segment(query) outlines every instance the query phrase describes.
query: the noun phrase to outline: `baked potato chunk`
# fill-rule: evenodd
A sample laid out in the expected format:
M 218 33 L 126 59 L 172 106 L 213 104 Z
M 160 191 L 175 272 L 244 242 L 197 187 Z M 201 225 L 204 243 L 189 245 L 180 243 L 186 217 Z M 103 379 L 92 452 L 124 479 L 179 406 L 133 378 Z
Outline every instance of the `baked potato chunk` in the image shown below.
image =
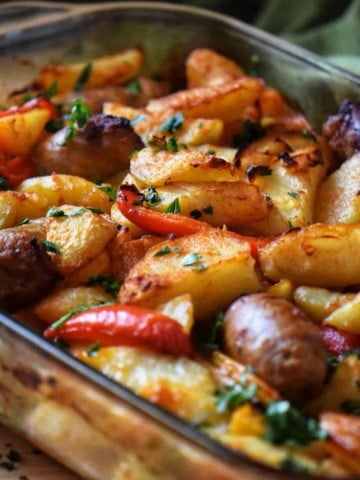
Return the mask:
M 138 49 L 128 49 L 113 55 L 108 55 L 94 59 L 91 63 L 92 68 L 88 79 L 83 87 L 87 89 L 105 86 L 109 84 L 123 84 L 137 74 L 142 66 L 144 59 L 142 51 Z M 69 92 L 73 90 L 81 74 L 88 64 L 84 62 L 72 64 L 60 64 L 48 65 L 42 69 L 39 78 L 35 81 L 35 86 L 41 90 L 47 90 L 56 80 L 58 93 L 61 94 Z
M 245 179 L 245 175 L 241 168 L 235 166 L 223 159 L 204 152 L 183 150 L 178 152 L 159 151 L 155 151 L 151 148 L 144 148 L 133 156 L 130 163 L 130 172 L 136 179 L 145 185 L 157 187 L 172 182 L 209 182 L 216 181 L 233 182 Z
M 230 83 L 215 86 L 194 88 L 189 90 L 183 90 L 162 98 L 150 101 L 147 108 L 151 113 L 158 114 L 164 111 L 171 112 L 182 111 L 185 117 L 190 118 L 219 118 L 227 124 L 245 117 L 246 109 L 255 103 L 264 87 L 263 80 L 245 76 Z
M 181 214 L 203 220 L 216 227 L 226 225 L 229 229 L 237 231 L 243 226 L 247 224 L 264 218 L 268 210 L 266 199 L 262 196 L 258 187 L 249 183 L 243 182 L 217 182 L 201 183 L 194 184 L 186 183 L 177 183 L 157 188 L 157 191 L 161 199 L 160 203 L 154 207 L 156 210 L 165 211 L 171 203 L 178 199 L 180 207 Z
M 229 305 L 230 302 L 243 293 L 251 293 L 261 290 L 261 284 L 255 270 L 255 261 L 251 255 L 249 243 L 241 240 L 230 232 L 212 229 L 208 231 L 171 240 L 167 240 L 149 249 L 143 258 L 132 269 L 123 284 L 119 294 L 120 303 L 136 304 L 149 307 L 154 307 L 172 298 L 185 293 L 190 293 L 194 304 L 195 318 L 206 321 L 211 319 L 214 314 Z
M 332 225 L 314 224 L 310 226 L 293 230 L 271 241 L 260 250 L 259 259 L 260 268 L 267 278 L 276 282 L 284 278 L 290 280 L 293 284 L 298 286 L 303 285 L 339 289 L 360 283 L 360 258 L 358 254 L 360 246 L 360 225 L 352 225 L 342 224 Z
M 360 154 L 357 153 L 346 161 L 321 184 L 318 194 L 316 202 L 315 221 L 329 224 L 340 223 L 360 223 L 360 199 L 359 195 L 360 187 Z
M 98 214 L 86 209 L 68 205 L 64 205 L 57 209 L 65 213 L 64 215 L 51 217 L 48 220 L 47 235 L 47 241 L 57 245 L 57 252 L 53 253 L 53 262 L 58 272 L 63 275 L 66 276 L 85 265 L 101 253 L 108 243 L 116 234 L 117 230 L 116 225 L 109 218 L 104 215 Z
M 17 191 L 23 193 L 35 193 L 47 200 L 48 209 L 51 206 L 57 206 L 63 204 L 79 205 L 80 206 L 97 208 L 109 214 L 112 203 L 108 195 L 92 182 L 81 177 L 70 175 L 53 173 L 52 175 L 29 178 L 23 182 L 18 186 Z
M 186 71 L 187 83 L 189 88 L 220 85 L 229 83 L 245 75 L 244 72 L 236 63 L 212 50 L 204 48 L 198 48 L 191 52 L 186 61 Z

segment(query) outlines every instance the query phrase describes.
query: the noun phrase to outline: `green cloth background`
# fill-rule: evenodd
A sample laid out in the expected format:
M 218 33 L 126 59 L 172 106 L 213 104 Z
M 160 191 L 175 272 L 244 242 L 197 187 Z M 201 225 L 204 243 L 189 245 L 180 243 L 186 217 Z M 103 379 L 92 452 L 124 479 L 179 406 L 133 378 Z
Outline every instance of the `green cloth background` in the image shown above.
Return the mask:
M 232 15 L 255 25 L 274 34 L 282 37 L 327 58 L 327 60 L 360 74 L 360 0 L 230 0 L 182 1 Z

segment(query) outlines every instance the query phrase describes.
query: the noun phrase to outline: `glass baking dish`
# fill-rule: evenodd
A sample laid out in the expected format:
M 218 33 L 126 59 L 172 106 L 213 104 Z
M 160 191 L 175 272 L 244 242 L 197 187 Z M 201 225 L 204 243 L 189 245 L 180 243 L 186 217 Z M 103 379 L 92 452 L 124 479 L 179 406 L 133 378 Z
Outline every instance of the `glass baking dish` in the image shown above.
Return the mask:
M 263 478 L 271 480 L 285 480 L 293 476 L 287 472 L 275 471 L 252 462 L 212 440 L 200 431 L 145 400 L 69 355 L 27 327 L 0 313 L 0 421 L 21 433 L 36 445 L 86 479 L 101 480 L 257 480 Z M 144 73 L 165 75 L 182 80 L 185 56 L 195 47 L 208 47 L 228 56 L 265 79 L 303 109 L 312 123 L 318 128 L 329 114 L 334 113 L 344 98 L 360 99 L 360 77 L 330 65 L 310 53 L 229 17 L 192 7 L 161 3 L 143 2 L 106 3 L 95 5 L 75 5 L 45 2 L 8 2 L 0 6 L 0 97 L 27 83 L 35 76 L 40 65 L 53 59 L 78 60 L 136 45 L 143 48 L 148 62 Z M 310 478 L 299 475 L 293 475 L 297 478 Z

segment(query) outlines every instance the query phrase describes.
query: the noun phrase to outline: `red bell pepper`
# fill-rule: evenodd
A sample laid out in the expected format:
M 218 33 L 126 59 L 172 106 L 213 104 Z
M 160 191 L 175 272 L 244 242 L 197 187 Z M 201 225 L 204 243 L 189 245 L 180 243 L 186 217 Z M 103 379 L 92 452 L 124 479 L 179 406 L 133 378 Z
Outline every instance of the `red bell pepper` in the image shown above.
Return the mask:
M 6 179 L 10 188 L 14 188 L 27 178 L 32 177 L 35 173 L 35 169 L 34 165 L 32 161 L 29 157 L 21 155 L 11 156 L 0 152 L 0 176 Z
M 50 118 L 55 118 L 59 115 L 55 106 L 49 99 L 42 97 L 36 97 L 23 104 L 22 106 L 13 106 L 9 108 L 5 111 L 0 111 L 0 118 L 8 116 L 19 113 L 25 113 L 31 110 L 36 108 L 40 108 L 48 110 L 50 114 Z
M 120 185 L 117 196 L 117 204 L 119 209 L 124 216 L 139 227 L 150 232 L 161 235 L 168 235 L 173 234 L 177 236 L 182 236 L 189 235 L 209 230 L 215 228 L 205 222 L 199 221 L 180 214 L 164 213 L 145 208 L 142 204 L 143 200 L 143 196 L 134 185 Z M 258 258 L 258 251 L 261 246 L 265 244 L 268 240 L 239 234 L 232 232 L 228 232 L 232 235 L 242 241 L 249 242 L 251 249 L 251 253 L 254 258 Z
M 179 236 L 189 235 L 213 228 L 208 224 L 179 214 L 168 213 L 164 213 L 148 209 L 142 206 L 143 197 L 134 185 L 120 185 L 117 196 L 117 205 L 122 214 L 132 222 L 141 228 L 147 231 L 158 234 L 163 235 L 173 234 Z
M 67 321 L 57 328 L 48 327 L 43 334 L 48 339 L 58 338 L 68 341 L 85 341 L 98 342 L 103 346 L 147 346 L 161 352 L 177 355 L 189 356 L 192 350 L 190 338 L 184 331 L 181 325 L 171 318 L 154 310 L 137 306 L 117 305 L 102 306 L 87 310 L 70 317 Z
M 320 328 L 322 337 L 324 341 L 326 347 L 329 352 L 336 355 L 340 355 L 347 351 L 355 349 L 360 347 L 360 335 L 342 331 L 334 327 L 326 325 L 322 325 Z

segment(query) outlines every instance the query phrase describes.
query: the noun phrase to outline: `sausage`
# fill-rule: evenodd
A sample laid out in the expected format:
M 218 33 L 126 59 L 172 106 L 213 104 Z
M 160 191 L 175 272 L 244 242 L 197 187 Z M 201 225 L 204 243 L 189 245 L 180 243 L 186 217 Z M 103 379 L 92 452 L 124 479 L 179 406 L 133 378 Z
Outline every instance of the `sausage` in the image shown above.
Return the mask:
M 230 306 L 225 315 L 224 322 L 224 350 L 232 357 L 242 363 L 254 367 L 255 373 L 292 402 L 299 403 L 318 392 L 324 383 L 327 373 L 327 358 L 325 346 L 322 340 L 319 328 L 310 321 L 300 309 L 286 300 L 264 293 L 246 295 L 238 299 Z
M 351 157 L 356 153 L 360 151 L 360 102 L 357 102 L 346 100 L 341 105 L 338 113 L 329 117 L 323 127 L 323 133 L 330 146 L 337 154 L 340 160 L 345 160 Z
M 40 175 L 50 174 L 54 172 L 80 176 L 92 180 L 105 178 L 128 168 L 129 164 L 129 156 L 134 150 L 138 150 L 144 147 L 142 140 L 133 130 L 128 119 L 121 117 L 115 117 L 108 115 L 96 114 L 91 116 L 84 128 L 79 129 L 76 136 L 63 147 L 65 128 L 48 137 L 37 145 L 33 151 L 31 156 Z
M 17 227 L 0 230 L 0 308 L 9 311 L 13 311 L 19 308 L 24 307 L 36 301 L 49 292 L 58 278 L 58 275 L 45 249 L 41 240 L 35 236 L 37 233 L 34 228 L 24 228 L 30 226 Z M 38 237 L 42 236 L 40 231 Z

